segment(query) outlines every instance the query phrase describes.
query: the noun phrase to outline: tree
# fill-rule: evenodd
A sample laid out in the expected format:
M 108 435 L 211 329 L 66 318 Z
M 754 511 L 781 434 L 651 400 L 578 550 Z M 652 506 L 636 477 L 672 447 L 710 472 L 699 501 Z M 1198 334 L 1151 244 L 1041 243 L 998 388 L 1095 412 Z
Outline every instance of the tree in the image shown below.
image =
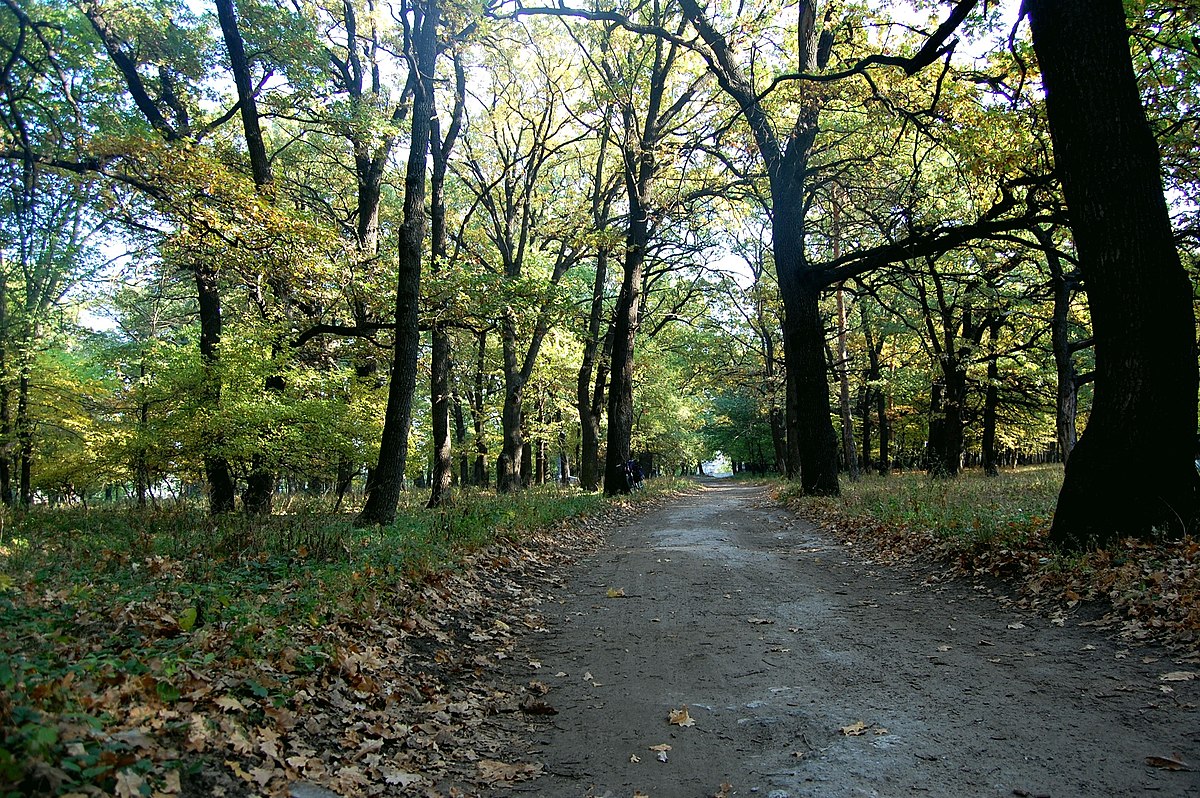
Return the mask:
M 1195 468 L 1198 376 L 1193 293 L 1176 248 L 1161 181 L 1159 152 L 1144 112 L 1132 66 L 1124 10 L 1120 0 L 1027 0 L 1025 7 L 1042 76 L 1055 159 L 1071 221 L 1082 277 L 1088 294 L 1095 339 L 1096 374 L 1093 413 L 1068 463 L 1051 533 L 1053 542 L 1071 550 L 1103 545 L 1123 535 L 1181 534 L 1194 528 L 1200 508 L 1200 479 Z
M 419 305 L 422 255 L 425 242 L 425 208 L 427 161 L 434 104 L 434 74 L 440 9 L 439 0 L 429 0 L 413 7 L 413 55 L 416 74 L 409 153 L 406 173 L 403 218 L 399 240 L 394 313 L 394 338 L 392 368 L 384 425 L 376 468 L 368 485 L 365 503 L 356 520 L 359 525 L 390 524 L 394 519 L 403 485 L 416 377 L 419 342 Z

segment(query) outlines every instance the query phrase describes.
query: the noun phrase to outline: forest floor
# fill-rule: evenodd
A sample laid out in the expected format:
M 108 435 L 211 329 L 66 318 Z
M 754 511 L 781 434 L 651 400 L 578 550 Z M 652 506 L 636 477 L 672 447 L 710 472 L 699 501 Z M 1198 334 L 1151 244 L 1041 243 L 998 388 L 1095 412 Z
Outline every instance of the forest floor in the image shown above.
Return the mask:
M 1021 605 L 1005 584 L 946 578 L 946 572 L 876 562 L 860 547 L 846 545 L 772 500 L 764 487 L 711 480 L 699 492 L 609 524 L 603 545 L 549 577 L 550 591 L 538 607 L 545 629 L 522 635 L 506 665 L 512 684 L 525 683 L 524 711 L 490 719 L 522 742 L 504 757 L 540 776 L 482 794 L 629 798 L 855 796 L 1200 796 L 1200 665 L 1193 646 L 1162 648 L 1105 634 L 1102 604 L 1065 602 L 1049 613 Z

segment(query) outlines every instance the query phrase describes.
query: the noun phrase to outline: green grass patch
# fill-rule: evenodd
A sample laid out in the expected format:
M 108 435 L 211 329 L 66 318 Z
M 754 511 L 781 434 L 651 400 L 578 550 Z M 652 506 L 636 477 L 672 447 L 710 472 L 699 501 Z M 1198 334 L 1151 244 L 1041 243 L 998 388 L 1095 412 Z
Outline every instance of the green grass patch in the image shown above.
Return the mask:
M 836 499 L 800 496 L 798 486 L 786 483 L 780 490 L 780 497 L 799 508 L 814 511 L 823 516 L 837 516 L 871 520 L 878 526 L 905 529 L 909 534 L 934 539 L 946 549 L 975 549 L 998 546 L 1023 546 L 1043 540 L 1048 531 L 1063 476 L 1062 466 L 1037 466 L 1002 472 L 999 476 L 989 477 L 978 471 L 966 471 L 955 479 L 935 479 L 917 471 L 886 476 L 868 475 L 855 482 L 842 480 L 842 495 Z

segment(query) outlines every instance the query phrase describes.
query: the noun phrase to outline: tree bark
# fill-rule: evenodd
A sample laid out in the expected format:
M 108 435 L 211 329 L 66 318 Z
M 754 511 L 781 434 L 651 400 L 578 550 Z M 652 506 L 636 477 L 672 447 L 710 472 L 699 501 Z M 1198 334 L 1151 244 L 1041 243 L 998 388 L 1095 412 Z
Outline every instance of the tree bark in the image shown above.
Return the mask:
M 987 362 L 987 382 L 985 390 L 985 397 L 982 436 L 982 456 L 984 473 L 988 476 L 999 476 L 999 464 L 996 443 L 999 398 L 998 393 L 999 372 L 998 355 L 998 340 L 1000 325 L 998 321 L 993 321 L 989 326 L 990 335 L 989 339 L 990 349 Z
M 449 334 L 441 314 L 437 312 L 431 331 L 430 389 L 433 443 L 433 465 L 430 482 L 430 497 L 426 506 L 431 508 L 441 506 L 449 494 L 453 477 L 452 449 L 450 435 L 450 405 L 451 399 L 450 378 L 452 353 Z M 430 270 L 436 280 L 446 256 L 446 247 L 444 187 L 449 158 L 461 128 L 465 94 L 465 71 L 456 53 L 454 57 L 456 88 L 451 124 L 443 141 L 436 112 L 431 115 L 431 134 L 432 167 L 430 180 L 431 212 L 430 224 L 432 257 Z
M 219 354 L 222 325 L 220 298 L 216 273 L 206 265 L 197 264 L 194 269 L 198 300 L 200 333 L 199 346 L 202 366 L 205 371 L 205 404 L 214 409 L 219 408 L 222 386 L 219 362 Z M 207 451 L 204 456 L 204 465 L 209 491 L 210 514 L 216 515 L 233 511 L 235 504 L 235 488 L 228 461 L 222 452 L 225 436 L 218 430 L 214 430 Z
M 600 427 L 604 401 L 604 379 L 596 381 L 597 390 L 593 391 L 593 378 L 597 372 L 604 370 L 604 356 L 598 358 L 602 345 L 607 349 L 608 335 L 602 342 L 600 332 L 603 321 L 603 305 L 607 275 L 609 255 L 607 248 L 601 246 L 596 255 L 596 271 L 586 333 L 576 389 L 576 401 L 581 427 L 581 449 L 579 463 L 581 489 L 589 491 L 597 490 L 600 483 L 600 476 L 598 472 Z M 594 401 L 598 392 L 600 402 Z
M 1039 228 L 1034 231 L 1045 252 L 1050 273 L 1053 298 L 1053 307 L 1051 325 L 1052 348 L 1056 369 L 1056 435 L 1060 457 L 1064 463 L 1068 462 L 1078 438 L 1076 425 L 1079 382 L 1073 359 L 1072 343 L 1070 339 L 1070 314 L 1072 299 L 1078 287 L 1077 278 L 1066 273 L 1051 234 Z
M 415 92 L 402 224 L 399 236 L 393 364 L 379 455 L 363 508 L 355 522 L 360 525 L 389 524 L 394 521 L 401 491 L 403 487 L 420 337 L 418 318 L 422 254 L 425 230 L 426 162 L 430 135 L 430 121 L 433 111 L 433 76 L 440 8 L 438 0 L 426 0 L 415 27 L 416 66 L 419 76 Z
M 1125 534 L 1145 538 L 1161 533 L 1177 536 L 1196 527 L 1200 481 L 1195 467 L 1198 375 L 1193 291 L 1176 250 L 1161 181 L 1159 154 L 1141 102 L 1131 60 L 1122 0 L 1026 0 L 1035 50 L 1041 68 L 1057 171 L 1061 180 L 1089 300 L 1095 340 L 1095 396 L 1090 420 L 1069 460 L 1051 531 L 1052 542 L 1071 551 L 1103 545 Z
M 859 466 L 853 431 L 853 410 L 850 399 L 848 330 L 844 288 L 839 286 L 836 291 L 837 315 L 837 362 L 839 385 L 839 406 L 842 429 L 842 450 L 849 478 L 853 481 L 857 481 L 859 477 Z M 835 241 L 835 258 L 839 247 Z

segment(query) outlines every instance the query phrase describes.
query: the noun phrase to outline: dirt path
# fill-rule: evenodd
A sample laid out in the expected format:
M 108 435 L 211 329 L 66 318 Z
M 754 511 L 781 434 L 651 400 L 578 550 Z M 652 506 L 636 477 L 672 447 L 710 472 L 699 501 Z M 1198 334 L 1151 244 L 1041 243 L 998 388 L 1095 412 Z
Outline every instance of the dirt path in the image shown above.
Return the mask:
M 1042 617 L 1015 615 L 980 588 L 961 583 L 930 586 L 906 571 L 869 565 L 808 523 L 772 503 L 762 489 L 712 481 L 700 495 L 684 497 L 609 532 L 607 546 L 566 573 L 562 593 L 542 608 L 549 631 L 527 637 L 528 657 L 542 665 L 529 676 L 551 688 L 544 699 L 558 714 L 528 716 L 526 760 L 544 762 L 547 774 L 518 788 L 522 794 L 563 798 L 590 796 L 673 798 L 734 795 L 773 798 L 860 796 L 1200 796 L 1200 773 L 1148 766 L 1145 757 L 1165 757 L 1200 763 L 1200 682 L 1160 678 L 1190 668 L 1155 650 L 1128 649 L 1069 618 L 1061 628 Z M 694 727 L 668 725 L 668 712 L 687 705 Z M 866 732 L 847 736 L 841 729 L 862 722 Z M 664 764 L 650 746 L 670 744 Z

